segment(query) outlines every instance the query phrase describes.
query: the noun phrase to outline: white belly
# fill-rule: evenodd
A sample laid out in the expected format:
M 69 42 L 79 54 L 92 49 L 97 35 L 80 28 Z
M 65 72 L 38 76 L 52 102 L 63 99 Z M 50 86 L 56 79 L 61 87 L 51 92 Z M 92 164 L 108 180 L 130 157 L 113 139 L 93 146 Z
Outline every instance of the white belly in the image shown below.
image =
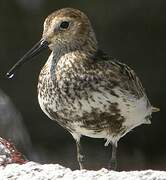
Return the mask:
M 110 133 L 109 135 L 106 131 L 99 132 L 101 133 L 96 134 L 91 130 L 87 130 L 86 128 L 82 128 L 82 123 L 78 122 L 73 123 L 73 125 L 78 133 L 79 133 L 86 136 L 97 138 L 104 138 L 108 140 L 106 144 L 107 146 L 110 141 L 115 142 L 116 142 L 123 136 L 132 129 L 142 124 L 150 124 L 150 119 L 149 121 L 146 117 L 150 115 L 151 115 L 152 111 L 150 106 L 149 108 L 147 105 L 147 97 L 145 96 L 141 98 L 136 100 L 136 99 L 132 97 L 128 98 L 124 97 L 119 91 L 119 98 L 112 96 L 106 92 L 104 92 L 104 96 L 100 93 L 94 92 L 93 95 L 95 101 L 92 101 L 89 99 L 88 103 L 83 97 L 81 101 L 82 106 L 81 110 L 78 108 L 77 115 L 82 115 L 85 111 L 90 113 L 92 109 L 92 107 L 95 108 L 100 108 L 101 112 L 105 110 L 105 106 L 109 105 L 109 102 L 106 101 L 110 98 L 112 103 L 118 103 L 121 114 L 126 119 L 123 124 L 123 126 L 127 129 L 125 133 L 121 136 L 112 137 Z M 78 102 L 75 102 L 75 107 L 80 107 Z
M 118 107 L 122 116 L 125 118 L 123 125 L 126 129 L 125 133 L 122 135 L 114 137 L 111 134 L 104 130 L 98 133 L 94 133 L 94 131 L 89 129 L 84 128 L 82 127 L 83 123 L 83 120 L 82 122 L 78 122 L 72 121 L 71 125 L 74 130 L 75 128 L 75 134 L 79 135 L 77 136 L 83 135 L 95 138 L 103 138 L 107 139 L 106 145 L 108 145 L 110 141 L 112 142 L 116 142 L 123 136 L 132 129 L 140 125 L 145 123 L 146 124 L 151 122 L 146 119 L 147 116 L 151 115 L 152 110 L 151 109 L 151 108 L 147 106 L 147 100 L 146 96 L 143 97 L 139 99 L 135 99 L 134 97 L 128 97 L 117 90 L 116 92 L 119 96 L 120 97 L 113 96 L 107 92 L 101 89 L 102 90 L 99 91 L 103 93 L 95 92 L 88 92 L 91 93 L 89 97 L 93 98 L 93 100 L 90 98 L 88 100 L 83 97 L 80 99 L 75 98 L 73 105 L 75 110 L 67 116 L 65 112 L 65 117 L 62 116 L 64 116 L 63 111 L 66 111 L 66 109 L 70 112 L 71 107 L 73 111 L 73 109 L 70 105 L 66 103 L 67 104 L 58 107 L 58 109 L 55 108 L 55 104 L 50 102 L 48 103 L 49 99 L 48 97 L 46 102 L 42 97 L 38 96 L 39 103 L 41 108 L 49 118 L 54 120 L 45 109 L 45 103 L 49 104 L 49 108 L 51 108 L 54 112 L 58 112 L 60 117 L 71 119 L 77 116 L 82 117 L 85 112 L 91 113 L 92 109 L 97 108 L 95 109 L 99 109 L 100 112 L 108 111 L 110 110 L 106 108 L 110 105 L 110 101 L 112 103 L 118 103 Z

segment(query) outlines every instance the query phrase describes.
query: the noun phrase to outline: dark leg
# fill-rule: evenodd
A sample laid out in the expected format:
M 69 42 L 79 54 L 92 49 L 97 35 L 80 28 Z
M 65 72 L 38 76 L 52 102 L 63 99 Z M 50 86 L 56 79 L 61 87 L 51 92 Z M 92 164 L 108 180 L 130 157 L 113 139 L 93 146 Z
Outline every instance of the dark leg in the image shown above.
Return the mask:
M 77 159 L 79 164 L 80 170 L 83 169 L 84 169 L 83 163 L 84 161 L 84 156 L 82 148 L 80 143 L 80 139 L 78 140 L 76 140 L 77 154 Z
M 117 168 L 117 160 L 116 156 L 117 152 L 117 145 L 116 144 L 112 144 L 112 150 L 111 159 L 108 166 L 108 169 L 112 170 L 116 170 Z

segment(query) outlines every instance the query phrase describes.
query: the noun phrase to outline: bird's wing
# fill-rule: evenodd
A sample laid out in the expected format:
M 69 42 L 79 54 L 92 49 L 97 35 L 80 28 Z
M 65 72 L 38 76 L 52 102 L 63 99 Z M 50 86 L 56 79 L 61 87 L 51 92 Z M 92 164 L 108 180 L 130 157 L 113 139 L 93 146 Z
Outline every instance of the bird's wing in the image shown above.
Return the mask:
M 111 81 L 114 85 L 118 87 L 123 91 L 123 90 L 133 95 L 138 99 L 145 95 L 145 91 L 141 83 L 141 82 L 136 74 L 130 67 L 125 64 L 118 61 L 108 56 L 101 51 L 98 51 L 94 58 L 94 63 L 95 69 L 98 69 L 102 71 L 103 78 L 106 77 L 106 82 L 107 80 L 109 84 Z M 101 74 L 97 74 L 98 78 L 100 75 Z

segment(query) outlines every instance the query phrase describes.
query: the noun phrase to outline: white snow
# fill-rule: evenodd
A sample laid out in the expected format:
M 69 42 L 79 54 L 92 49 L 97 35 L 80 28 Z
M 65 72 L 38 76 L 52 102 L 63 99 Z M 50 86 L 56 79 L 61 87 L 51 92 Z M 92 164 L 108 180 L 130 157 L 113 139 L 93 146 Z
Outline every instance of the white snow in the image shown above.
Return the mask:
M 145 170 L 141 171 L 121 171 L 123 172 L 110 171 L 106 169 L 102 169 L 97 171 L 87 170 L 77 170 L 73 171 L 68 168 L 66 168 L 57 164 L 46 164 L 42 165 L 34 162 L 29 162 L 27 163 L 22 165 L 16 164 L 10 164 L 4 167 L 0 165 L 0 180 L 53 180 L 166 180 L 166 172 L 164 171 Z

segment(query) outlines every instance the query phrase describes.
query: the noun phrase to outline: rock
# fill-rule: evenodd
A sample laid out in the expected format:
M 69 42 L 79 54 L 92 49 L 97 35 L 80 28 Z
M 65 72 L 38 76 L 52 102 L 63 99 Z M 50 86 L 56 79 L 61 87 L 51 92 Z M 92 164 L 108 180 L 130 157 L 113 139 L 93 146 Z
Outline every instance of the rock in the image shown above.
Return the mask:
M 0 180 L 27 180 L 31 179 L 32 180 L 165 180 L 166 178 L 166 172 L 162 171 L 147 170 L 141 171 L 121 171 L 123 172 L 110 171 L 106 169 L 102 169 L 97 171 L 87 170 L 75 170 L 73 171 L 68 168 L 63 167 L 57 164 L 43 164 L 43 165 L 33 162 L 28 162 L 22 165 L 18 164 L 9 164 L 6 166 L 1 166 L 0 169 Z
M 13 143 L 6 140 L 0 137 L 0 166 L 6 166 L 8 164 L 15 163 L 22 164 L 27 162 L 27 161 L 23 155 L 16 149 Z

